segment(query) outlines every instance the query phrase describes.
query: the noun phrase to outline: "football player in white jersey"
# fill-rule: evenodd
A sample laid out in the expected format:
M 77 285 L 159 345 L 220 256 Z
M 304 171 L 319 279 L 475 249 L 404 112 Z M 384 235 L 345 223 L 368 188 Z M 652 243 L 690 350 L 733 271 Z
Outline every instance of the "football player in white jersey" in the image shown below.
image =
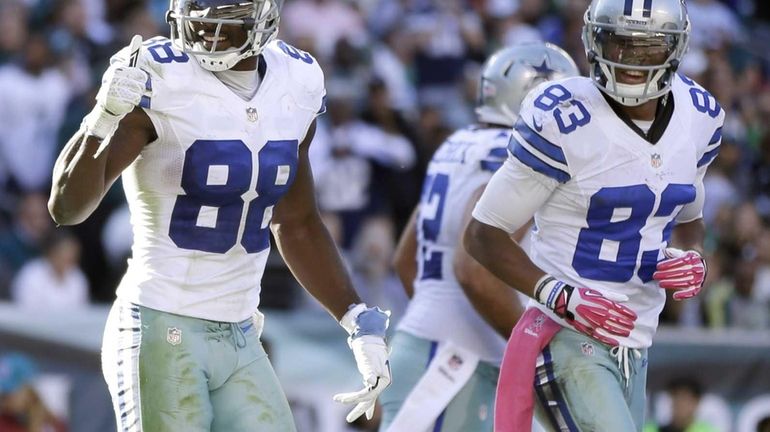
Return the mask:
M 360 303 L 316 207 L 308 149 L 314 133 L 316 116 L 324 111 L 324 78 L 314 57 L 275 39 L 282 0 L 172 0 L 168 16 L 171 38 L 157 37 L 142 43 L 139 37 L 113 57 L 97 97 L 97 104 L 57 159 L 49 208 L 54 219 L 61 225 L 76 224 L 86 219 L 121 172 L 135 237 L 131 258 L 106 326 L 103 348 L 103 371 L 112 394 L 119 431 L 295 431 L 289 406 L 261 344 L 262 316 L 258 311 L 261 278 L 269 251 L 271 229 L 280 251 L 298 281 L 334 315 L 350 336 L 349 343 L 365 382 L 362 391 L 334 396 L 339 402 L 355 404 L 347 419 L 351 421 L 364 413 L 371 418 L 376 397 L 390 381 L 385 334 L 389 314 Z
M 669 289 L 675 301 L 691 297 L 700 291 L 705 274 L 702 246 L 703 175 L 719 150 L 724 112 L 713 96 L 692 80 L 675 72 L 686 50 L 690 28 L 685 5 L 681 0 L 593 0 L 586 13 L 583 39 L 591 71 L 590 78 L 571 78 L 541 85 L 529 93 L 522 104 L 509 147 L 510 157 L 492 178 L 474 211 L 463 240 L 470 254 L 503 281 L 533 298 L 511 336 L 502 367 L 497 397 L 496 432 L 529 430 L 525 420 L 537 394 L 538 419 L 559 431 L 640 431 L 644 418 L 647 354 Z M 534 216 L 535 226 L 528 254 L 508 236 Z
M 503 163 L 507 155 L 506 149 L 521 101 L 528 90 L 545 81 L 579 74 L 574 61 L 561 49 L 551 44 L 533 43 L 504 48 L 490 57 L 482 68 L 476 112 L 478 123 L 454 132 L 437 150 L 428 166 L 421 202 L 403 233 L 395 257 L 396 269 L 411 299 L 393 342 L 392 370 L 396 378 L 393 385 L 382 395 L 383 418 L 380 430 L 392 432 L 405 431 L 492 431 L 492 415 L 496 383 L 505 343 L 522 308 L 514 290 L 507 287 L 492 289 L 502 283 L 476 262 L 459 246 L 463 229 L 477 200 L 492 175 Z M 486 311 L 487 322 L 474 310 L 474 306 Z M 488 296 L 488 292 L 507 294 L 505 298 Z

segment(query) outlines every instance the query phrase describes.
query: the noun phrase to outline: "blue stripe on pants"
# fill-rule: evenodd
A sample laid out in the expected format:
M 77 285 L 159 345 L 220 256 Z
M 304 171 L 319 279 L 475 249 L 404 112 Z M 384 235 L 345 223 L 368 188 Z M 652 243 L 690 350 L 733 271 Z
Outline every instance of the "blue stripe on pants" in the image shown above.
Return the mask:
M 535 384 L 535 389 L 540 402 L 552 425 L 557 431 L 580 432 L 569 411 L 564 397 L 556 382 L 553 369 L 552 358 L 549 348 L 547 347 L 542 351 L 543 365 L 537 369 Z

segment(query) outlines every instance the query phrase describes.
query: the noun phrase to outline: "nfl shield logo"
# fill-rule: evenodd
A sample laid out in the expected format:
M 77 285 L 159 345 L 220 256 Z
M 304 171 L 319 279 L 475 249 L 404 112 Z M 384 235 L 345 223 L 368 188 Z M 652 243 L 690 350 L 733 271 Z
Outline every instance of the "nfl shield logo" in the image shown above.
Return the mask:
M 167 342 L 173 346 L 179 345 L 181 343 L 182 335 L 182 331 L 175 327 L 170 327 L 167 331 Z
M 662 164 L 662 160 L 660 155 L 654 152 L 651 156 L 651 166 L 654 168 L 659 168 Z
M 594 348 L 593 344 L 586 342 L 582 342 L 581 345 L 581 349 L 582 353 L 586 356 L 593 356 L 594 354 Z
M 452 355 L 452 356 L 448 361 L 448 365 L 452 370 L 456 370 L 460 368 L 462 366 L 463 362 L 462 358 L 456 355 Z
M 246 109 L 247 117 L 247 119 L 252 122 L 256 122 L 258 118 L 257 112 L 256 108 L 252 107 L 250 107 Z

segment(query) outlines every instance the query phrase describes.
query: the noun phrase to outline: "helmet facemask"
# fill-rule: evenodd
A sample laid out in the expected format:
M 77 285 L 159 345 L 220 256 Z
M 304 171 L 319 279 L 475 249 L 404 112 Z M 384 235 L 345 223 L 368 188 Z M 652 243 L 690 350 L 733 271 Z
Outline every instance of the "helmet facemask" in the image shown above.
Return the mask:
M 585 13 L 583 40 L 591 67 L 590 75 L 595 84 L 604 92 L 622 104 L 628 106 L 637 106 L 666 94 L 670 89 L 673 77 L 687 48 L 689 29 L 689 22 L 685 16 L 684 25 L 679 27 L 666 23 L 656 29 L 642 22 L 635 25 L 627 22 L 622 25 L 598 22 L 591 19 L 590 10 Z
M 258 55 L 267 44 L 275 38 L 279 22 L 280 0 L 171 0 L 171 9 L 168 16 L 168 20 L 171 27 L 171 39 L 184 52 L 195 57 L 202 68 L 215 72 L 230 69 L 243 59 Z

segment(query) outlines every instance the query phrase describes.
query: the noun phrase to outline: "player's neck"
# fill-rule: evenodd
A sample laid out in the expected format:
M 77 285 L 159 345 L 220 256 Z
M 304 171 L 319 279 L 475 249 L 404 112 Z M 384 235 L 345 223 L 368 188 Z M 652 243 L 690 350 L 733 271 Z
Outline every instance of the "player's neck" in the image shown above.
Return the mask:
M 244 59 L 240 61 L 234 66 L 229 70 L 238 71 L 251 71 L 257 69 L 257 56 L 253 56 Z
M 653 121 L 656 115 L 658 104 L 658 99 L 653 99 L 637 106 L 633 106 L 619 105 L 621 110 L 632 120 Z

